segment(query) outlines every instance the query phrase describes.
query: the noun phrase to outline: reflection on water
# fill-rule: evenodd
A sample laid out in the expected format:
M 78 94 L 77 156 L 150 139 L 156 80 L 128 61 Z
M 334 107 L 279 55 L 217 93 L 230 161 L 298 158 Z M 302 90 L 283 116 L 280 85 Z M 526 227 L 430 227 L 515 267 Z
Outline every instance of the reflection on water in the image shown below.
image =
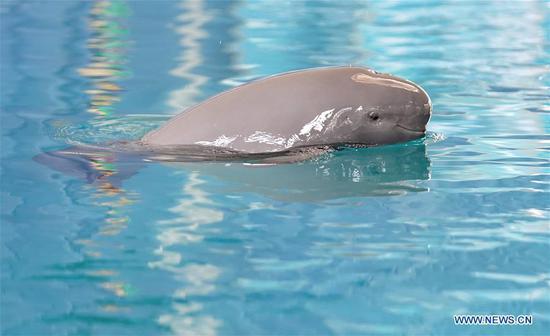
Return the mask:
M 90 96 L 90 104 L 88 112 L 101 116 L 110 116 L 113 112 L 113 104 L 119 101 L 119 93 L 122 89 L 118 81 L 128 75 L 125 67 L 127 50 L 129 46 L 129 42 L 127 38 L 128 32 L 124 20 L 129 14 L 129 9 L 126 3 L 122 1 L 103 0 L 95 2 L 91 5 L 88 23 L 91 36 L 86 43 L 91 56 L 90 63 L 85 67 L 78 69 L 78 74 L 91 80 L 91 88 L 84 92 Z
M 240 23 L 239 18 L 235 16 L 235 8 L 239 2 L 229 1 L 214 2 L 202 1 L 184 1 L 179 4 L 179 12 L 171 26 L 178 36 L 181 47 L 181 53 L 177 58 L 177 65 L 169 71 L 172 76 L 184 79 L 184 84 L 181 88 L 171 91 L 168 100 L 167 104 L 176 114 L 186 108 L 198 103 L 213 93 L 217 93 L 229 88 L 223 84 L 224 79 L 236 76 L 240 73 L 236 68 L 236 64 L 238 55 L 235 44 Z
M 159 2 L 105 0 L 92 2 L 0 1 L 1 228 L 1 333 L 9 335 L 50 334 L 200 334 L 208 335 L 265 334 L 521 334 L 546 335 L 550 329 L 549 217 L 548 100 L 548 43 L 550 15 L 543 1 L 475 2 L 381 2 L 169 1 Z M 142 152 L 122 141 L 137 139 L 189 105 L 250 79 L 297 68 L 358 63 L 416 81 L 429 91 L 435 109 L 426 140 L 393 146 L 335 151 L 302 162 L 261 166 L 262 159 L 236 158 L 227 153 L 224 162 L 199 162 L 211 153 L 173 148 L 164 152 Z M 533 326 L 458 327 L 451 322 L 453 313 L 494 314 L 533 314 Z M 85 147 L 81 144 L 103 144 L 98 148 Z M 86 149 L 75 155 L 73 146 Z
M 102 0 L 90 4 L 87 22 L 90 34 L 86 44 L 90 57 L 90 61 L 88 65 L 77 70 L 79 75 L 89 81 L 90 87 L 83 92 L 89 97 L 89 103 L 87 111 L 95 115 L 97 119 L 105 119 L 113 114 L 114 106 L 120 99 L 122 88 L 119 82 L 129 74 L 125 66 L 127 62 L 127 52 L 130 44 L 128 37 L 127 18 L 130 14 L 130 10 L 126 2 L 115 0 Z M 134 203 L 137 197 L 123 189 L 121 183 L 111 183 L 120 172 L 115 159 L 111 153 L 96 153 L 88 158 L 93 176 L 88 172 L 84 172 L 88 181 L 93 180 L 95 183 L 91 187 L 92 204 L 103 209 L 105 215 L 103 224 L 96 233 L 88 239 L 79 240 L 89 258 L 101 259 L 105 257 L 102 252 L 110 242 L 99 243 L 95 241 L 98 236 L 116 236 L 126 229 L 130 220 L 125 211 L 125 207 Z M 129 285 L 117 279 L 118 272 L 113 268 L 90 272 L 92 275 L 104 280 L 98 285 L 102 288 L 113 293 L 116 297 L 126 297 Z M 103 311 L 116 313 L 120 310 L 116 304 L 110 304 Z
M 242 59 L 247 68 L 253 68 L 255 72 L 261 75 L 269 75 L 279 72 L 317 66 L 352 64 L 361 64 L 368 55 L 370 47 L 363 41 L 369 34 L 361 34 L 360 25 L 372 20 L 372 12 L 365 1 L 351 1 L 331 2 L 302 1 L 294 2 L 278 2 L 274 1 L 252 2 L 241 8 L 240 12 L 248 18 L 242 32 L 248 38 L 240 40 L 240 48 L 243 54 Z M 264 13 L 271 13 L 267 17 Z
M 188 181 L 184 185 L 182 192 L 185 197 L 178 201 L 177 205 L 169 209 L 176 217 L 169 220 L 163 220 L 158 222 L 160 232 L 157 236 L 160 246 L 155 250 L 155 254 L 159 256 L 160 260 L 149 263 L 149 267 L 162 269 L 172 274 L 176 281 L 181 282 L 181 287 L 176 289 L 173 295 L 172 313 L 160 315 L 158 322 L 169 327 L 177 335 L 215 335 L 217 327 L 221 325 L 221 321 L 203 313 L 199 317 L 193 316 L 202 310 L 202 304 L 193 301 L 194 296 L 206 296 L 215 290 L 215 281 L 219 276 L 222 270 L 218 267 L 207 263 L 196 264 L 185 260 L 186 256 L 170 250 L 172 246 L 177 245 L 183 246 L 200 243 L 205 237 L 197 232 L 204 225 L 209 225 L 223 220 L 223 212 L 215 209 L 216 205 L 208 197 L 209 195 L 199 188 L 204 183 L 195 172 L 188 175 Z M 182 298 L 186 303 L 178 303 Z
M 117 190 L 114 186 L 121 185 L 123 180 L 132 176 L 142 169 L 146 162 L 166 162 L 176 166 L 182 170 L 215 178 L 223 181 L 225 187 L 217 186 L 217 192 L 228 193 L 237 191 L 258 193 L 274 199 L 302 201 L 327 200 L 347 197 L 400 195 L 408 192 L 427 191 L 418 182 L 430 178 L 430 162 L 426 155 L 424 139 L 406 144 L 367 148 L 347 148 L 337 151 L 322 153 L 307 160 L 305 155 L 297 164 L 287 163 L 280 164 L 266 163 L 278 159 L 277 155 L 281 155 L 280 162 L 285 162 L 284 156 L 289 154 L 270 154 L 264 159 L 262 154 L 244 156 L 239 154 L 216 152 L 208 153 L 206 149 L 199 146 L 169 148 L 162 152 L 162 147 L 150 152 L 112 151 L 107 148 L 95 147 L 75 147 L 41 154 L 34 159 L 51 168 L 83 179 L 98 186 L 100 190 Z M 207 162 L 217 160 L 223 162 Z M 118 172 L 117 165 L 121 167 Z
M 277 200 L 306 201 L 328 200 L 349 197 L 402 195 L 410 192 L 427 191 L 421 181 L 429 179 L 430 163 L 426 155 L 425 144 L 419 143 L 406 146 L 399 145 L 365 149 L 348 149 L 324 155 L 302 163 L 263 166 L 232 164 L 212 164 L 190 165 L 193 171 L 224 181 L 224 186 L 217 186 L 218 192 L 228 193 L 241 192 L 254 192 Z
M 204 62 L 201 47 L 200 40 L 205 38 L 208 34 L 203 30 L 203 25 L 212 19 L 211 15 L 206 14 L 203 7 L 204 3 L 200 1 L 181 2 L 182 12 L 178 17 L 173 29 L 180 35 L 180 43 L 183 48 L 181 50 L 182 54 L 179 59 L 177 67 L 171 70 L 171 75 L 183 78 L 189 83 L 182 88 L 172 91 L 169 100 L 168 105 L 177 111 L 182 109 L 182 106 L 189 106 L 198 103 L 197 98 L 200 94 L 201 87 L 208 81 L 208 77 L 192 72 Z

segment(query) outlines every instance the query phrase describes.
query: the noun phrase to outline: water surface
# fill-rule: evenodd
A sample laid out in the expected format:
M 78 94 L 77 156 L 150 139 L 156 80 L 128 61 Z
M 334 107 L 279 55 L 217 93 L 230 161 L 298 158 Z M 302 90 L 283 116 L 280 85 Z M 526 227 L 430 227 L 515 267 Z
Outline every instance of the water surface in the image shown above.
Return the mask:
M 265 334 L 547 334 L 550 330 L 549 119 L 549 3 L 541 1 L 301 2 L 249 1 L 199 1 L 151 3 L 142 1 L 40 2 L 0 1 L 1 166 L 1 331 L 5 335 L 144 334 L 204 335 Z M 173 164 L 117 160 L 108 155 L 96 157 L 85 167 L 62 173 L 35 162 L 32 157 L 77 143 L 94 143 L 137 138 L 178 112 L 214 94 L 261 76 L 308 67 L 345 64 L 364 65 L 413 80 L 428 91 L 435 107 L 427 138 L 402 145 L 341 151 L 299 164 L 268 166 L 216 163 Z M 452 315 L 465 314 L 531 314 L 535 320 L 532 326 L 454 326 Z

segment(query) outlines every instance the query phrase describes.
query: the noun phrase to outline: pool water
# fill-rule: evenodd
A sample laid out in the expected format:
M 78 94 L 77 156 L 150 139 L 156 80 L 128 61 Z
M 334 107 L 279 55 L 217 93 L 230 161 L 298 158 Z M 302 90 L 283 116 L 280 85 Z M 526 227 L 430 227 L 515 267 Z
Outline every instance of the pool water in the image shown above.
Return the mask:
M 550 8 L 547 1 L 342 1 L 338 2 L 220 1 L 151 2 L 106 0 L 93 2 L 58 1 L 54 2 L 0 1 L 1 179 L 1 334 L 6 335 L 196 335 L 355 334 L 460 335 L 471 334 L 546 335 L 550 333 L 550 136 L 550 39 Z M 34 160 L 35 156 L 75 144 L 136 139 L 180 111 L 212 95 L 259 77 L 302 68 L 347 64 L 362 65 L 410 79 L 426 89 L 435 107 L 426 138 L 405 144 L 375 148 L 343 150 L 301 163 L 270 166 L 216 163 L 139 162 L 98 155 L 85 167 L 49 167 Z M 454 314 L 532 314 L 533 325 L 455 326 Z

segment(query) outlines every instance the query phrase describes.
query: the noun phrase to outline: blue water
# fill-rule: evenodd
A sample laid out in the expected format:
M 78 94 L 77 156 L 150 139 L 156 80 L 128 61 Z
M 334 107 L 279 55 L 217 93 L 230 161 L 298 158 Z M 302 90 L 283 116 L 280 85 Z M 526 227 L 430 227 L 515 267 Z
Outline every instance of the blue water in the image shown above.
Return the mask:
M 154 2 L 105 0 L 94 2 L 58 1 L 54 2 L 0 1 L 1 181 L 1 331 L 2 335 L 197 335 L 354 334 L 461 335 L 472 334 L 541 335 L 550 333 L 550 146 L 550 6 L 544 1 L 351 1 L 328 2 L 222 1 Z M 171 164 L 155 162 L 139 163 L 98 156 L 92 164 L 95 176 L 52 169 L 32 160 L 36 155 L 78 143 L 98 143 L 120 139 L 136 139 L 178 112 L 214 94 L 261 76 L 308 67 L 345 64 L 364 65 L 416 81 L 430 94 L 435 109 L 426 138 L 402 145 L 341 151 L 303 163 L 267 167 L 217 163 Z M 453 314 L 532 314 L 531 326 L 456 326 Z

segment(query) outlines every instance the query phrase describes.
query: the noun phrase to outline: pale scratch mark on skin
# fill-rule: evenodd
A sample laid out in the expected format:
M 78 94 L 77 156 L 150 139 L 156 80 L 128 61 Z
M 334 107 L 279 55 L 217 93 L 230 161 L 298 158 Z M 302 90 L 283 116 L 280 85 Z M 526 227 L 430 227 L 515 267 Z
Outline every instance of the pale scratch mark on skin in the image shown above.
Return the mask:
M 231 143 L 237 138 L 236 136 L 230 137 L 223 135 L 222 135 L 213 141 L 198 141 L 194 143 L 196 144 L 210 146 L 223 147 L 227 146 Z
M 293 146 L 295 142 L 300 140 L 299 136 L 295 134 L 293 134 L 287 141 L 285 147 L 288 148 L 292 147 Z
M 255 133 L 247 137 L 244 141 L 247 142 L 255 142 L 275 145 L 279 145 L 281 146 L 285 144 L 286 139 L 282 137 L 278 136 L 275 136 L 267 132 L 261 131 L 256 131 Z
M 237 139 L 242 139 L 242 141 L 249 143 L 254 143 L 254 142 L 280 146 L 284 148 L 290 148 L 297 142 L 312 136 L 312 131 L 321 132 L 334 129 L 339 121 L 340 116 L 346 112 L 352 111 L 353 107 L 347 107 L 338 110 L 335 114 L 335 108 L 328 110 L 322 112 L 309 122 L 303 126 L 298 134 L 292 134 L 290 137 L 286 138 L 279 135 L 274 135 L 268 132 L 262 131 L 256 131 L 252 134 L 244 138 L 241 136 L 230 136 L 222 135 L 213 141 L 201 141 L 195 142 L 195 144 L 220 147 L 227 147 Z M 363 110 L 363 106 L 359 106 L 354 111 L 359 112 Z M 344 120 L 343 123 L 349 123 L 349 120 Z
M 328 124 L 326 128 L 327 130 L 331 130 L 335 128 L 338 124 L 339 120 L 342 124 L 347 124 L 351 123 L 351 121 L 347 119 L 343 121 L 340 120 L 341 115 L 352 110 L 352 107 L 341 108 L 338 112 L 335 113 L 333 117 Z M 355 111 L 360 111 L 362 110 L 362 106 L 361 106 Z
M 299 134 L 302 135 L 308 135 L 310 134 L 312 130 L 320 131 L 323 129 L 325 121 L 329 118 L 330 118 L 335 109 L 333 107 L 333 109 L 325 111 L 316 116 L 313 120 L 303 126 Z

